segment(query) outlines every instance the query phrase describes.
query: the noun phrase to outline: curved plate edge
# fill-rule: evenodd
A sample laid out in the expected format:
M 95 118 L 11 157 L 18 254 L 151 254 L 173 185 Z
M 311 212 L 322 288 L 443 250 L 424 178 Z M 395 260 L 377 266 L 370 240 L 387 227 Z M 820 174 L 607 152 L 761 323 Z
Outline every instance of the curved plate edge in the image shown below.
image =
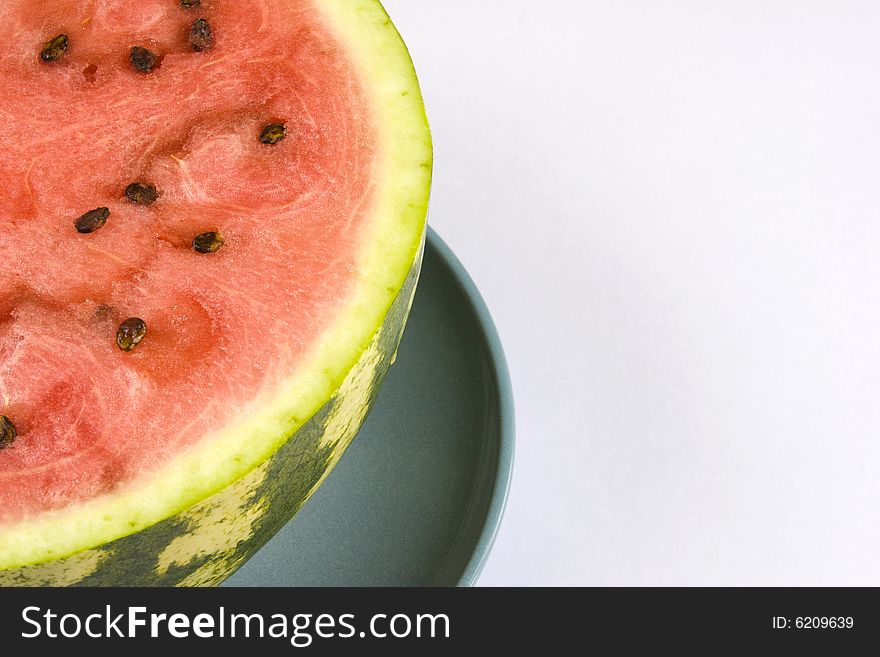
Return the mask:
M 466 293 L 479 324 L 497 378 L 499 413 L 499 430 L 500 436 L 497 466 L 490 504 L 483 527 L 472 554 L 457 582 L 457 586 L 466 587 L 475 585 L 486 564 L 499 531 L 507 503 L 512 478 L 515 447 L 515 412 L 511 381 L 507 362 L 495 324 L 483 297 L 462 263 L 434 229 L 429 226 L 428 239 L 450 271 Z

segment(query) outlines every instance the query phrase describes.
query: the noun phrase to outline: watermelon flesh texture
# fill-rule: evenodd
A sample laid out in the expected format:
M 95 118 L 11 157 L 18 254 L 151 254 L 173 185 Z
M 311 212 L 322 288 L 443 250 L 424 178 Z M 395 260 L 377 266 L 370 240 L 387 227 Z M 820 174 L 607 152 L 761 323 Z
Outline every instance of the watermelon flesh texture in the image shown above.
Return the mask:
M 411 295 L 423 226 L 409 227 L 399 243 L 375 228 L 390 207 L 383 169 L 396 137 L 381 125 L 377 108 L 391 97 L 375 90 L 356 54 L 380 58 L 389 52 L 347 42 L 360 29 L 351 15 L 364 9 L 364 33 L 389 25 L 376 1 L 259 0 L 251 4 L 204 0 L 194 11 L 173 0 L 109 3 L 69 0 L 42 3 L 8 0 L 0 5 L 0 85 L 17 93 L 5 95 L 0 115 L 0 411 L 15 423 L 18 438 L 0 453 L 0 545 L 6 528 L 40 525 L 41 518 L 75 517 L 77 506 L 137 490 L 144 481 L 159 482 L 166 467 L 240 421 L 256 400 L 268 399 L 298 372 L 305 381 L 315 378 L 309 367 L 333 381 L 335 360 L 314 361 L 314 348 L 332 328 L 363 352 L 379 327 L 368 323 L 338 330 L 364 277 L 366 255 L 393 244 L 405 253 L 407 266 L 383 282 L 381 302 Z M 426 129 L 419 114 L 411 116 L 422 149 L 407 167 L 422 168 L 410 210 L 423 223 L 429 173 Z M 127 354 L 115 345 L 116 327 L 129 316 L 143 318 L 148 330 L 143 342 Z M 168 494 L 167 509 L 139 515 L 126 531 L 136 531 L 183 507 L 200 493 L 186 490 L 187 500 Z M 208 19 L 216 42 L 208 52 L 193 52 L 187 37 L 194 19 Z M 111 209 L 105 227 L 84 236 L 73 228 L 78 216 L 99 206 Z M 153 184 L 161 195 L 152 206 L 134 205 L 123 194 L 133 181 Z M 135 70 L 128 59 L 131 46 L 144 46 L 159 55 L 159 66 L 149 74 Z M 37 57 L 43 44 L 60 32 L 70 36 L 69 50 L 57 61 L 46 63 Z M 219 230 L 225 242 L 215 254 L 198 253 L 191 247 L 194 235 Z M 274 146 L 259 142 L 261 129 L 275 122 L 286 125 L 287 137 Z M 386 328 L 399 339 L 406 309 Z M 32 557 L 39 562 L 66 548 L 60 544 Z M 109 536 L 77 537 L 79 549 Z M 382 371 L 390 354 L 383 352 L 370 366 Z M 400 80 L 403 98 L 414 80 Z M 292 430 L 307 419 L 292 417 Z M 239 436 L 246 454 L 249 435 Z
M 6 219 L 2 250 L 4 303 L 0 355 L 5 411 L 20 432 L 15 447 L 0 454 L 0 515 L 9 519 L 108 492 L 128 478 L 161 464 L 205 431 L 228 422 L 242 399 L 287 375 L 344 298 L 365 208 L 369 205 L 372 134 L 347 61 L 321 50 L 329 40 L 313 22 L 263 34 L 270 16 L 285 11 L 284 2 L 263 2 L 261 13 L 242 3 L 217 2 L 207 13 L 218 41 L 214 54 L 189 52 L 185 36 L 195 16 L 169 0 L 140 0 L 136 2 L 6 2 L 0 12 L 4 42 L 23 45 L 0 56 L 0 86 L 20 90 L 4 100 L 0 142 L 7 145 L 0 167 L 0 211 Z M 134 316 L 145 319 L 150 337 L 128 355 L 117 348 L 114 336 L 119 322 Z M 72 35 L 69 54 L 49 67 L 35 57 L 34 48 L 60 31 Z M 141 43 L 166 56 L 153 74 L 138 73 L 128 62 L 129 47 Z M 75 218 L 102 205 L 112 210 L 105 228 L 83 237 L 72 228 Z M 143 180 L 155 185 L 162 197 L 149 208 L 128 203 L 123 194 L 128 184 Z M 199 254 L 190 247 L 194 235 L 219 228 L 227 243 L 214 255 Z M 289 125 L 290 137 L 273 147 L 259 143 L 262 126 L 281 119 Z M 235 63 L 205 67 L 228 52 Z M 94 65 L 93 82 L 82 73 Z

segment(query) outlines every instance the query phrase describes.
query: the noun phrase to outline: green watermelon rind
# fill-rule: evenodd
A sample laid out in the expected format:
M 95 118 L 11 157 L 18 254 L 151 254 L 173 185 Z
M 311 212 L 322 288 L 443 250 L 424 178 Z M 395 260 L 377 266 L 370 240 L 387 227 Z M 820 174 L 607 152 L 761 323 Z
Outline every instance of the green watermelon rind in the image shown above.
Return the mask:
M 432 169 L 432 143 L 419 85 L 406 47 L 378 0 L 322 0 L 314 2 L 361 75 L 361 83 L 371 101 L 379 146 L 374 178 L 377 185 L 352 293 L 297 372 L 276 389 L 266 391 L 239 412 L 240 421 L 203 438 L 153 476 L 122 491 L 57 511 L 43 513 L 0 529 L 0 585 L 61 584 L 161 585 L 172 584 L 216 584 L 233 572 L 302 506 L 336 463 L 365 418 L 386 369 L 391 364 L 411 304 L 421 263 Z
M 296 513 L 329 473 L 353 438 L 375 398 L 382 380 L 393 359 L 415 290 L 421 259 L 421 251 L 400 293 L 389 311 L 384 323 L 332 399 L 292 435 L 265 461 L 225 488 L 162 521 L 129 535 L 65 557 L 0 571 L 0 586 L 61 585 L 108 586 L 201 586 L 218 584 L 235 571 Z

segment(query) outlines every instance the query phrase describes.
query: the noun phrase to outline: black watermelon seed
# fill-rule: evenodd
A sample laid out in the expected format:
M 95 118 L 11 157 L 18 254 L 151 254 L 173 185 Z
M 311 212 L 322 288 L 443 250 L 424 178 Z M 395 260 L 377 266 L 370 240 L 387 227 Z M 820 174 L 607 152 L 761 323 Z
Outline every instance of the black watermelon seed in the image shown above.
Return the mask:
M 193 23 L 190 30 L 189 40 L 192 50 L 199 52 L 210 50 L 214 45 L 214 38 L 212 30 L 207 20 L 200 18 Z
M 188 9 L 198 7 L 201 5 L 201 0 L 181 0 L 181 6 Z
M 281 123 L 273 123 L 266 126 L 262 131 L 260 135 L 260 142 L 269 145 L 275 145 L 284 139 L 287 133 L 286 126 Z
M 110 210 L 104 206 L 90 211 L 78 218 L 74 224 L 77 231 L 82 234 L 88 234 L 93 233 L 102 228 L 105 224 L 110 215 Z
M 136 70 L 145 73 L 149 73 L 155 68 L 158 60 L 158 56 L 150 50 L 139 46 L 131 47 L 130 58 L 130 63 Z
M 0 450 L 10 446 L 15 440 L 17 436 L 17 432 L 16 428 L 10 419 L 4 415 L 0 415 Z
M 222 247 L 225 241 L 221 234 L 215 230 L 197 235 L 192 242 L 192 246 L 195 251 L 203 254 L 214 253 Z
M 125 195 L 130 202 L 137 205 L 151 205 L 158 200 L 159 194 L 155 186 L 144 183 L 136 182 L 126 186 Z
M 144 338 L 147 331 L 146 323 L 141 318 L 132 317 L 122 322 L 119 326 L 117 332 L 116 341 L 119 348 L 125 352 L 131 352 Z
M 54 62 L 61 58 L 67 51 L 69 44 L 69 37 L 64 34 L 60 34 L 47 42 L 40 54 L 40 58 L 45 62 Z

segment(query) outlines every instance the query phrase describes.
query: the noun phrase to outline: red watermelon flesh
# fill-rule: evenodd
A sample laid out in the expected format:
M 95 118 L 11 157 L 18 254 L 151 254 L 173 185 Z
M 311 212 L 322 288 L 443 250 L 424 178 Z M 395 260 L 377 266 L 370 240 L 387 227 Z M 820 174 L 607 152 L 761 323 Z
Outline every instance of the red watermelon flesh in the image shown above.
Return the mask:
M 208 431 L 232 421 L 241 403 L 288 376 L 346 298 L 372 199 L 371 164 L 375 157 L 375 138 L 367 104 L 346 55 L 324 28 L 311 1 L 203 2 L 193 11 L 174 0 L 140 0 L 133 2 L 4 0 L 0 7 L 0 86 L 4 91 L 0 119 L 0 411 L 14 421 L 18 434 L 13 446 L 0 450 L 0 521 L 9 521 L 108 492 L 158 468 Z M 129 317 L 141 317 L 149 328 L 144 341 L 127 354 L 114 342 L 119 323 Z M 216 37 L 213 50 L 194 53 L 188 41 L 191 24 L 204 16 Z M 123 195 L 127 185 L 139 181 L 155 185 L 161 197 L 151 206 L 132 205 Z M 103 229 L 83 236 L 73 224 L 84 212 L 106 206 L 112 213 Z M 143 46 L 160 55 L 160 66 L 148 74 L 135 70 L 128 59 L 131 46 Z M 190 247 L 194 236 L 206 231 L 220 231 L 226 241 L 216 253 L 200 254 Z M 60 32 L 70 36 L 69 50 L 56 62 L 38 58 L 45 43 Z M 261 129 L 274 122 L 285 123 L 288 137 L 274 146 L 260 143 Z

